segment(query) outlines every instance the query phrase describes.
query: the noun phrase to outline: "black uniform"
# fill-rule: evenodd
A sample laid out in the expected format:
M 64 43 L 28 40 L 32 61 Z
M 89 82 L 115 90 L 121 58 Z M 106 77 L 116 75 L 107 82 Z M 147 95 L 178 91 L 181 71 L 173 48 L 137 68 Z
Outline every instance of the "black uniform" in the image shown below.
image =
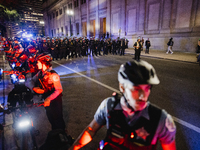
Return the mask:
M 84 40 L 82 43 L 82 56 L 87 56 L 86 52 L 87 50 L 87 44 Z
M 45 107 L 46 111 L 46 116 L 47 114 L 48 119 L 52 126 L 52 130 L 59 129 L 65 130 L 65 123 L 63 119 L 62 106 L 62 93 L 55 98 L 51 100 L 50 105 L 50 106 Z M 55 81 L 51 79 L 52 77 L 52 75 L 57 74 L 54 70 L 50 70 L 52 71 L 44 71 L 46 72 L 39 71 L 33 78 L 36 84 L 35 86 L 37 87 L 41 87 L 45 92 L 42 96 L 42 97 L 44 100 L 48 97 L 52 95 L 58 87 L 59 86 L 61 86 L 61 87 L 58 88 L 61 88 L 62 90 L 62 86 L 61 85 L 60 83 L 57 85 L 58 84 L 53 82 L 60 82 L 60 80 Z M 54 86 L 55 84 L 56 85 L 56 89 Z M 41 82 L 39 82 L 39 80 L 40 78 Z M 43 85 L 40 84 L 42 83 Z
M 66 57 L 66 47 L 64 41 L 61 40 L 59 44 L 60 52 L 60 61 L 63 57 L 64 58 L 66 59 L 65 55 Z
M 54 41 L 52 42 L 51 43 L 51 54 L 53 58 L 54 61 L 56 59 L 57 61 L 57 58 L 56 45 Z
M 95 42 L 92 38 L 90 41 L 90 54 L 91 52 L 94 57 L 95 49 Z
M 135 60 L 140 60 L 140 56 L 142 47 L 141 42 L 134 42 L 136 43 L 132 46 L 137 46 L 138 44 L 139 48 L 135 48 Z
M 97 56 L 97 52 L 100 56 L 101 54 L 101 41 L 99 40 L 97 40 L 95 45 L 96 47 L 96 53 L 95 53 Z

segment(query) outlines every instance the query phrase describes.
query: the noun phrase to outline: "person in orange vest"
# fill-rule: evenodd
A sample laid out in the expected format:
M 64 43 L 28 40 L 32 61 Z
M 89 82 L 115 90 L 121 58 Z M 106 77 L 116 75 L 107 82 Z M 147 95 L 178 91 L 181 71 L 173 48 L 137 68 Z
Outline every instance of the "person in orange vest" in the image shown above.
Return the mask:
M 38 94 L 42 94 L 42 98 L 44 99 L 44 106 L 46 110 L 46 114 L 50 123 L 51 123 L 52 129 L 52 130 L 56 129 L 60 129 L 65 130 L 65 123 L 63 118 L 62 99 L 62 93 L 63 91 L 62 86 L 60 80 L 60 76 L 55 72 L 57 71 L 52 70 L 51 63 L 52 59 L 51 56 L 47 55 L 46 55 L 39 57 L 37 61 L 37 66 L 40 71 L 32 78 L 32 80 L 35 84 L 34 88 L 33 86 L 33 91 Z

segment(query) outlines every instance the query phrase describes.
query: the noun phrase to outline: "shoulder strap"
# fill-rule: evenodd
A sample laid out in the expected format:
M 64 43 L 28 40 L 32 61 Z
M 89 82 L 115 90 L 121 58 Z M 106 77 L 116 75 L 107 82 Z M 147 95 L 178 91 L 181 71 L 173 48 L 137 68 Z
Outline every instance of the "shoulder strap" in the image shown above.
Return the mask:
M 56 74 L 58 73 L 54 70 L 50 70 L 51 74 L 53 73 L 57 73 Z
M 108 115 L 111 111 L 113 111 L 116 106 L 120 101 L 120 98 L 119 98 L 117 93 L 113 93 L 113 97 L 109 98 L 107 102 L 108 111 Z
M 162 110 L 159 108 L 151 104 L 150 103 L 149 108 L 148 110 L 151 123 L 152 127 L 153 127 L 152 130 L 152 134 L 150 136 L 151 141 L 150 139 L 151 142 L 153 138 L 157 129 L 159 121 L 160 121 L 161 113 L 162 115 Z

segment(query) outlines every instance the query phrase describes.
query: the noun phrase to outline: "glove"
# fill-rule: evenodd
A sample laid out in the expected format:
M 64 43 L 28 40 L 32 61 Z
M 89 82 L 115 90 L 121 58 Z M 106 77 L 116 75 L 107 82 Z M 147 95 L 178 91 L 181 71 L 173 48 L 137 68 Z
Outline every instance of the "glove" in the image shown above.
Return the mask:
M 44 101 L 44 107 L 46 107 L 50 106 L 51 99 L 50 101 L 47 97 Z

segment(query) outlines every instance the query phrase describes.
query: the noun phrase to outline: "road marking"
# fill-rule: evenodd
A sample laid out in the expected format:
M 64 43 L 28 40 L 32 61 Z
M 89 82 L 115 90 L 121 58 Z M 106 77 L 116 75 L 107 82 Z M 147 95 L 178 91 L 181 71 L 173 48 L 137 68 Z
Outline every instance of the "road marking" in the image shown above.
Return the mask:
M 87 79 L 92 81 L 106 88 L 111 90 L 112 91 L 117 92 L 115 93 L 120 93 L 120 91 L 111 87 L 100 82 L 85 75 L 74 70 L 59 63 L 54 61 L 54 63 L 55 63 L 63 67 L 72 71 L 73 72 L 78 74 L 83 77 L 87 78 Z M 195 131 L 199 133 L 200 133 L 200 128 L 195 126 L 180 119 L 173 116 L 172 116 L 174 120 L 175 121 L 182 125 Z

